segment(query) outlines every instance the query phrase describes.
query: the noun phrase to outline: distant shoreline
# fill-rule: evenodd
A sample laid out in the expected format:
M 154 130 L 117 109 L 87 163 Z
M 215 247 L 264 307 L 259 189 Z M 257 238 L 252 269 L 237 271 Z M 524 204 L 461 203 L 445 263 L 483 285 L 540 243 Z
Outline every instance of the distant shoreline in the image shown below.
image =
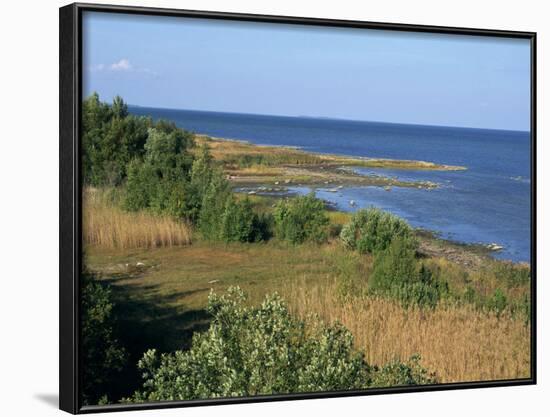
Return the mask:
M 465 171 L 467 167 L 440 164 L 423 161 L 346 156 L 305 151 L 295 147 L 253 144 L 245 140 L 221 138 L 198 134 L 196 138 L 198 145 L 208 145 L 213 156 L 223 167 L 228 179 L 234 184 L 263 186 L 268 185 L 319 185 L 333 187 L 366 186 L 375 186 L 384 187 L 388 190 L 392 187 L 409 187 L 429 189 L 437 188 L 438 184 L 430 181 L 405 181 L 387 177 L 378 174 L 364 175 L 354 172 L 351 167 L 384 169 L 434 171 Z

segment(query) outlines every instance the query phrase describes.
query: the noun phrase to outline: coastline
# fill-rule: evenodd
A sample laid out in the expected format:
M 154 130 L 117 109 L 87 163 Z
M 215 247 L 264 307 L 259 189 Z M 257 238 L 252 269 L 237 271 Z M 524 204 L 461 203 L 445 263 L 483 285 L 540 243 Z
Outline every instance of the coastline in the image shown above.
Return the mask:
M 197 145 L 207 145 L 215 160 L 222 165 L 227 178 L 232 185 L 234 192 L 252 197 L 271 199 L 283 198 L 293 194 L 291 190 L 294 187 L 322 188 L 335 193 L 346 187 L 361 186 L 374 186 L 389 191 L 394 187 L 414 188 L 428 190 L 438 188 L 440 184 L 429 181 L 405 181 L 377 174 L 364 175 L 353 171 L 355 167 L 378 169 L 433 171 L 465 171 L 466 167 L 440 164 L 425 161 L 378 158 L 360 158 L 343 155 L 327 154 L 306 151 L 296 147 L 272 145 L 254 144 L 246 140 L 221 138 L 200 134 L 196 134 Z M 421 242 L 421 254 L 425 256 L 439 256 L 469 266 L 478 266 L 488 259 L 521 265 L 525 263 L 498 259 L 494 257 L 503 247 L 496 243 L 474 243 L 450 240 L 439 237 L 437 231 L 432 230 L 418 229 L 418 235 Z M 349 213 L 337 209 L 325 200 L 328 209 L 345 215 Z M 354 205 L 352 199 L 349 204 Z
M 467 167 L 440 164 L 424 161 L 358 157 L 310 152 L 294 147 L 266 145 L 258 145 L 242 140 L 220 138 L 197 134 L 196 138 L 197 144 L 208 146 L 213 156 L 223 167 L 228 179 L 232 184 L 254 186 L 278 185 L 343 187 L 350 186 L 409 187 L 429 189 L 437 188 L 439 184 L 429 181 L 405 181 L 378 175 L 361 175 L 350 169 L 354 167 L 360 168 L 431 171 L 464 171 Z

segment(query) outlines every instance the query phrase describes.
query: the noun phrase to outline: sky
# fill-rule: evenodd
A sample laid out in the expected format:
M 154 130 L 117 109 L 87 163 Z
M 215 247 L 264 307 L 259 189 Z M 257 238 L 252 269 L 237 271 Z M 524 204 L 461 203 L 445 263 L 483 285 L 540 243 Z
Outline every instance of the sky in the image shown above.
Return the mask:
M 103 101 L 110 101 L 116 94 L 132 105 L 179 109 L 294 116 L 324 117 L 383 122 L 519 130 L 530 129 L 530 45 L 527 39 L 515 39 L 292 25 L 90 12 L 85 12 L 83 18 L 83 92 L 85 97 L 95 90 Z

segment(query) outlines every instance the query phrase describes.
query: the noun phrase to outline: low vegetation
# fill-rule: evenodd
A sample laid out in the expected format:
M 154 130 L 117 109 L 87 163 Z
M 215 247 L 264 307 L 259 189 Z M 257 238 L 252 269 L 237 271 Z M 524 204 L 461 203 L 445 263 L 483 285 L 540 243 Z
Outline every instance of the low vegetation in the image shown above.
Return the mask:
M 166 247 L 190 244 L 192 239 L 192 230 L 189 224 L 164 216 L 154 215 L 145 211 L 129 212 L 125 211 L 111 202 L 106 197 L 112 192 L 98 189 L 86 188 L 83 195 L 83 240 L 88 245 L 95 245 L 107 248 L 117 248 L 124 249 Z
M 368 363 L 375 364 L 385 364 L 394 360 L 403 361 L 415 354 L 420 354 L 422 366 L 436 373 L 438 381 L 445 383 L 525 378 L 530 376 L 530 324 L 515 316 L 507 307 L 501 314 L 466 303 L 458 303 L 447 300 L 440 302 L 435 309 L 412 306 L 404 309 L 400 302 L 391 298 L 363 295 L 359 287 L 355 287 L 356 296 L 341 297 L 340 280 L 320 282 L 298 279 L 280 291 L 288 302 L 291 312 L 302 318 L 314 313 L 327 323 L 340 322 L 353 334 L 356 348 L 362 350 Z
M 258 166 L 279 167 L 283 165 L 331 165 L 369 167 L 377 168 L 400 169 L 441 170 L 462 170 L 466 167 L 437 164 L 424 161 L 402 160 L 375 158 L 357 158 L 335 155 L 317 154 L 290 147 L 274 146 L 263 145 L 259 146 L 243 141 L 228 140 L 201 135 L 196 138 L 199 143 L 207 143 L 216 159 L 223 162 L 230 169 L 247 168 Z
M 219 296 L 213 293 L 209 297 L 207 310 L 213 317 L 207 332 L 194 334 L 190 350 L 158 355 L 154 349 L 146 352 L 139 363 L 144 379 L 143 388 L 135 393 L 129 401 L 136 402 L 243 396 L 369 388 L 371 386 L 406 385 L 435 383 L 434 379 L 423 368 L 403 363 L 391 363 L 381 368 L 368 366 L 361 352 L 354 351 L 352 334 L 344 327 L 338 324 L 326 325 L 318 321 L 306 322 L 293 317 L 282 299 L 277 294 L 268 296 L 258 308 L 246 307 L 245 295 L 239 288 L 229 288 L 227 295 Z

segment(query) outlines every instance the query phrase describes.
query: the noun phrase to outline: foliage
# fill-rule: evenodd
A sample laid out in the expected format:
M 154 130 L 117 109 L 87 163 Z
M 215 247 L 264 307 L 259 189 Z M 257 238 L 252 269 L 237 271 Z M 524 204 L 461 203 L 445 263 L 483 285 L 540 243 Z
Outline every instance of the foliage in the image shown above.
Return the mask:
M 213 159 L 206 144 L 200 147 L 198 154 L 193 162 L 191 170 L 190 181 L 188 185 L 188 190 L 186 202 L 187 208 L 187 213 L 188 219 L 195 224 L 198 220 L 204 198 L 212 180 L 213 174 Z
M 508 304 L 507 299 L 503 291 L 499 288 L 497 288 L 492 297 L 488 301 L 487 305 L 490 310 L 495 311 L 499 315 L 504 311 Z
M 95 93 L 83 101 L 82 111 L 83 129 L 83 180 L 86 185 L 101 186 L 118 186 L 127 183 L 127 194 L 124 205 L 126 209 L 133 211 L 149 209 L 158 214 L 167 214 L 177 218 L 189 218 L 189 210 L 187 186 L 194 156 L 188 151 L 194 144 L 193 134 L 176 127 L 174 123 L 161 120 L 155 123 L 148 118 L 129 115 L 127 104 L 119 96 L 115 97 L 111 105 L 100 102 L 98 95 Z
M 151 119 L 135 117 L 129 114 L 127 105 L 120 96 L 115 97 L 111 105 L 101 102 L 95 93 L 83 101 L 83 171 L 85 184 L 104 187 L 125 185 L 125 195 L 122 205 L 128 211 L 148 210 L 157 215 L 165 215 L 197 225 L 203 237 L 209 240 L 216 240 L 249 242 L 267 239 L 271 236 L 272 217 L 268 214 L 256 215 L 248 202 L 239 202 L 232 197 L 229 186 L 221 170 L 215 164 L 206 143 L 195 153 L 189 151 L 194 145 L 194 137 L 190 132 L 180 129 L 172 122 L 160 120 L 154 123 Z
M 158 214 L 167 214 L 177 218 L 187 218 L 186 185 L 191 167 L 192 159 L 186 148 L 188 142 L 183 134 L 176 130 L 170 133 L 154 128 L 149 128 L 147 141 L 144 146 L 145 152 L 143 160 L 135 159 L 128 164 L 127 195 L 125 205 L 127 209 L 134 211 L 144 209 L 149 209 Z
M 397 238 L 413 241 L 413 234 L 411 228 L 406 221 L 390 213 L 374 208 L 358 210 L 353 216 L 350 222 L 343 227 L 340 236 L 343 243 L 350 249 L 357 250 L 361 253 L 372 253 L 376 251 L 382 251 L 388 248 L 392 240 Z
M 413 355 L 407 362 L 403 363 L 395 360 L 381 367 L 377 367 L 372 370 L 372 386 L 377 387 L 387 387 L 411 385 L 424 385 L 437 383 L 437 381 L 434 373 L 430 373 L 420 365 L 420 355 Z
M 289 241 L 294 244 L 302 243 L 306 241 L 310 241 L 319 243 L 326 241 L 328 234 L 327 227 L 329 223 L 329 219 L 326 215 L 323 202 L 315 197 L 313 192 L 305 196 L 301 196 L 288 200 L 280 201 L 275 208 L 274 213 L 275 233 L 280 239 Z
M 135 402 L 260 395 L 265 394 L 342 390 L 364 388 L 372 386 L 371 371 L 361 353 L 354 351 L 352 334 L 340 324 L 329 326 L 317 321 L 309 327 L 304 321 L 292 317 L 286 305 L 277 294 L 268 296 L 259 308 L 247 307 L 245 294 L 238 288 L 230 288 L 226 296 L 218 296 L 211 293 L 208 303 L 208 310 L 213 317 L 209 330 L 204 333 L 195 333 L 190 350 L 158 355 L 155 350 L 149 350 L 138 363 L 145 379 L 142 391 L 137 391 L 131 400 Z M 392 364 L 390 368 L 374 369 L 375 380 L 378 385 L 386 381 L 410 384 L 429 381 L 416 361 L 411 368 L 408 364 Z
M 95 93 L 83 101 L 82 112 L 83 133 L 82 137 L 83 155 L 82 159 L 83 165 L 83 183 L 96 186 L 107 185 L 120 185 L 126 177 L 126 167 L 131 160 L 144 154 L 144 146 L 148 133 L 148 129 L 151 124 L 150 119 L 128 115 L 128 109 L 122 98 L 116 96 L 111 106 L 100 101 L 98 95 Z
M 220 240 L 221 236 L 223 218 L 228 199 L 231 198 L 229 183 L 225 179 L 221 171 L 216 169 L 212 171 L 210 180 L 201 203 L 198 219 L 198 228 L 204 238 L 208 240 Z
M 221 223 L 221 240 L 228 242 L 249 242 L 255 240 L 254 221 L 255 216 L 249 200 L 236 201 L 234 198 L 228 198 L 222 218 Z
M 122 369 L 126 360 L 126 351 L 119 343 L 115 335 L 113 312 L 113 306 L 110 288 L 104 286 L 100 283 L 93 281 L 93 277 L 88 274 L 83 275 L 83 287 L 81 295 L 81 308 L 82 312 L 81 325 L 81 337 L 83 361 L 83 400 L 85 404 L 96 404 L 109 390 L 109 384 L 113 379 L 114 375 Z
M 441 297 L 448 292 L 448 286 L 444 281 L 434 276 L 433 272 L 422 264 L 418 269 L 414 249 L 410 240 L 401 238 L 393 239 L 387 251 L 376 252 L 372 276 L 368 286 L 371 293 L 386 295 L 399 300 L 406 308 L 413 305 L 435 307 Z

